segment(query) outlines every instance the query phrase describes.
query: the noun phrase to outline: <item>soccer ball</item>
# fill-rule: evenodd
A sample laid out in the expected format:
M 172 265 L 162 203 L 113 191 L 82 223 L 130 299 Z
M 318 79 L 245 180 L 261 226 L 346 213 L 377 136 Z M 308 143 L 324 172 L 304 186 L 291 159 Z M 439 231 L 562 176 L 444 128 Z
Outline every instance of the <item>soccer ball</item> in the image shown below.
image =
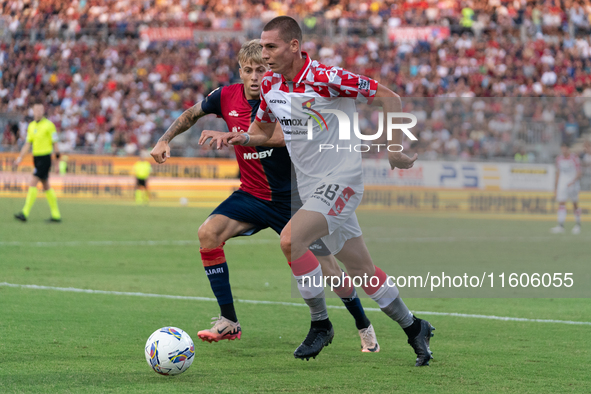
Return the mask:
M 194 358 L 194 345 L 192 340 L 188 334 L 179 328 L 173 327 L 164 327 L 155 331 L 149 338 L 146 343 L 145 350 L 145 356 L 148 363 L 155 372 L 164 375 L 177 375 L 182 373 L 188 369 L 192 363 Z

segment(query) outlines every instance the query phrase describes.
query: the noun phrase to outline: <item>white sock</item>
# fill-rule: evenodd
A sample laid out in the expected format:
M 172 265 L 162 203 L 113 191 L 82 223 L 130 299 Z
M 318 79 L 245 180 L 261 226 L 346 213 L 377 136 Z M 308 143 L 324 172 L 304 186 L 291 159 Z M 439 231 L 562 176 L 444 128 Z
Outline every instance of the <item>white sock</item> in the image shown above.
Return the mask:
M 315 256 L 309 250 L 302 256 L 289 264 L 291 268 L 298 285 L 298 289 L 302 297 L 310 309 L 311 317 L 312 321 L 325 320 L 328 316 L 325 300 L 324 287 L 324 279 L 321 268 Z
M 574 212 L 576 223 L 576 224 L 580 226 L 581 222 L 581 208 L 577 208 Z
M 565 206 L 559 206 L 558 211 L 558 224 L 561 226 L 563 226 L 567 215 L 567 211 Z
M 320 298 L 324 297 L 323 275 L 320 265 L 312 271 L 303 275 L 299 276 L 294 275 L 295 278 L 298 284 L 298 288 L 302 297 L 306 300 L 319 297 Z
M 374 276 L 366 283 L 361 286 L 364 290 L 382 309 L 389 305 L 398 297 L 399 293 L 398 289 L 391 281 L 387 282 L 388 276 L 380 268 L 376 266 Z M 377 278 L 377 286 L 373 283 L 375 278 Z
M 319 266 L 311 272 L 310 272 L 301 276 L 294 276 L 298 284 L 298 288 L 304 300 L 309 307 L 311 316 L 311 321 L 316 321 L 328 319 L 328 314 L 325 299 L 322 270 L 320 266 Z

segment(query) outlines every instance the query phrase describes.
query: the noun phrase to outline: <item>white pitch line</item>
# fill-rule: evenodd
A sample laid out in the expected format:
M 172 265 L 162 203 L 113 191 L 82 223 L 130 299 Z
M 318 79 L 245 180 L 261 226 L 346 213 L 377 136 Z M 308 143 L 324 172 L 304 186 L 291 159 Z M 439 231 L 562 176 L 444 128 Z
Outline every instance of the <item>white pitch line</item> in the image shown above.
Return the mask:
M 49 286 L 33 285 L 13 284 L 5 282 L 0 282 L 0 287 L 22 288 L 40 290 L 49 290 L 67 292 L 95 294 L 114 295 L 157 298 L 199 301 L 218 302 L 215 298 L 206 297 L 170 295 L 135 292 L 124 292 L 86 289 L 55 287 Z M 534 319 L 474 314 L 440 312 L 420 311 L 415 311 L 416 314 L 427 315 L 444 316 L 483 319 L 506 321 L 541 323 L 552 323 L 572 325 L 586 325 L 591 326 L 591 322 L 543 319 Z M 308 305 L 301 303 L 282 302 L 276 301 L 252 300 L 238 299 L 237 302 L 242 303 L 261 305 L 275 305 L 286 306 L 305 307 Z M 380 312 L 380 308 L 363 308 L 367 311 Z M 333 306 L 329 305 L 328 308 L 333 309 L 347 309 L 343 306 Z
M 513 237 L 506 237 L 502 236 L 498 237 L 489 236 L 467 237 L 400 237 L 382 238 L 367 236 L 364 239 L 369 243 L 439 243 L 462 242 L 534 242 L 544 242 L 552 240 L 590 242 L 591 237 L 538 236 L 526 237 L 521 236 Z M 104 240 L 100 241 L 0 241 L 0 247 L 69 247 L 92 246 L 186 246 L 199 245 L 198 240 L 131 240 L 125 241 Z M 278 244 L 278 239 L 250 239 L 233 239 L 229 241 L 228 245 Z

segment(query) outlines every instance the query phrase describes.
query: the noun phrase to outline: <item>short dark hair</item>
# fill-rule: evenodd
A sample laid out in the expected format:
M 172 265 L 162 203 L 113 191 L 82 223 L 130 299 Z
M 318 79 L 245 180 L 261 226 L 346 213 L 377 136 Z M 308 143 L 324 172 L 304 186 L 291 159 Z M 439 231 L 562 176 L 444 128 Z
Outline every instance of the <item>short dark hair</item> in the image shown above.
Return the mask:
M 279 35 L 281 39 L 285 42 L 290 43 L 293 39 L 297 39 L 300 44 L 302 43 L 302 32 L 300 27 L 296 20 L 288 16 L 280 16 L 275 18 L 270 21 L 264 26 L 263 31 L 279 30 Z

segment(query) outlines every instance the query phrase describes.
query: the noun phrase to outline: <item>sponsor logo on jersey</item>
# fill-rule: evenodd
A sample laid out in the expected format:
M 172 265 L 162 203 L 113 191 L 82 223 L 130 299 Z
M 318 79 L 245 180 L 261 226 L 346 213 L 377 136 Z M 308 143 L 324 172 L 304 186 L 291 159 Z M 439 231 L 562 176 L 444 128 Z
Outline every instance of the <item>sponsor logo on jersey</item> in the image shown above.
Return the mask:
M 323 116 L 317 111 L 313 109 L 312 110 L 312 105 L 315 104 L 315 98 L 313 98 L 303 103 L 302 104 L 302 109 L 307 110 L 312 112 L 312 114 L 309 114 L 316 122 L 320 128 L 321 129 L 322 129 L 322 125 L 320 121 L 321 118 L 323 124 L 324 124 L 325 129 L 328 130 L 327 124 Z
M 273 99 L 269 100 L 269 103 L 276 104 L 287 104 L 287 101 L 286 100 L 276 99 Z
M 282 126 L 305 126 L 304 119 L 293 119 L 281 118 L 279 120 Z
M 258 159 L 262 159 L 267 157 L 271 157 L 273 150 L 274 149 L 269 149 L 269 150 L 258 152 L 246 153 L 245 152 L 243 156 L 244 160 Z
M 228 115 L 230 116 L 237 117 L 239 116 L 238 112 L 234 110 L 230 111 Z

